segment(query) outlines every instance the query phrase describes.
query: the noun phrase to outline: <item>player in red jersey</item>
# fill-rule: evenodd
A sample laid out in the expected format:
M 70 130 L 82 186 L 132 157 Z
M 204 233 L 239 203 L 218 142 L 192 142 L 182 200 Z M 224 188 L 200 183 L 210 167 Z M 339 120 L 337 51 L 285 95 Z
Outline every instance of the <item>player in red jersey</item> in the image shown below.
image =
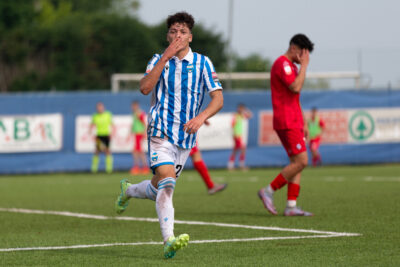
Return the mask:
M 300 189 L 301 172 L 307 166 L 308 162 L 305 139 L 308 133 L 299 99 L 301 90 L 305 80 L 306 72 L 309 62 L 309 54 L 312 52 L 314 45 L 304 34 L 296 34 L 290 41 L 289 47 L 286 53 L 278 58 L 274 63 L 271 70 L 271 91 L 273 110 L 273 127 L 277 134 L 290 159 L 290 163 L 282 169 L 281 173 L 265 188 L 260 189 L 258 194 L 267 210 L 276 216 L 277 212 L 273 203 L 273 194 L 277 190 L 288 184 L 287 205 L 283 215 L 288 216 L 312 216 L 312 213 L 304 211 L 297 206 L 297 199 Z M 300 65 L 300 72 L 298 69 L 295 63 Z
M 219 192 L 223 190 L 227 187 L 227 184 L 218 184 L 214 183 L 208 171 L 208 169 L 204 161 L 203 161 L 201 153 L 198 148 L 198 147 L 197 143 L 196 146 L 192 148 L 191 152 L 189 154 L 192 160 L 194 168 L 195 168 L 202 178 L 207 187 L 208 191 L 208 194 L 212 195 Z
M 314 167 L 321 164 L 322 162 L 320 154 L 318 150 L 321 142 L 321 139 L 322 133 L 325 127 L 325 123 L 324 122 L 317 114 L 317 109 L 313 106 L 311 113 L 311 117 L 307 122 L 309 133 L 309 146 L 312 156 L 312 164 Z
M 190 154 L 189 154 L 192 160 L 193 165 L 197 172 L 199 173 L 207 187 L 208 191 L 208 194 L 212 195 L 219 192 L 224 190 L 227 186 L 227 184 L 218 184 L 214 183 L 210 175 L 207 167 L 204 161 L 203 160 L 201 153 L 198 147 L 197 141 L 196 140 L 196 145 L 191 149 Z M 210 123 L 206 120 L 204 124 L 209 127 Z
M 146 136 L 147 123 L 146 122 L 146 113 L 141 110 L 139 101 L 133 101 L 131 105 L 133 122 L 131 128 L 131 132 L 135 142 L 135 145 L 132 153 L 134 161 L 133 162 L 134 166 L 131 168 L 130 172 L 133 176 L 140 173 L 143 174 L 148 174 L 150 171 L 147 164 L 146 154 L 145 153 L 142 146 L 142 141 Z
M 244 121 L 249 119 L 252 117 L 252 113 L 243 103 L 239 103 L 237 107 L 237 111 L 234 115 L 232 122 L 233 138 L 233 142 L 234 144 L 231 155 L 228 162 L 228 170 L 232 170 L 234 169 L 236 154 L 240 151 L 239 164 L 240 168 L 245 171 L 249 169 L 245 165 L 246 146 L 243 140 L 244 128 Z

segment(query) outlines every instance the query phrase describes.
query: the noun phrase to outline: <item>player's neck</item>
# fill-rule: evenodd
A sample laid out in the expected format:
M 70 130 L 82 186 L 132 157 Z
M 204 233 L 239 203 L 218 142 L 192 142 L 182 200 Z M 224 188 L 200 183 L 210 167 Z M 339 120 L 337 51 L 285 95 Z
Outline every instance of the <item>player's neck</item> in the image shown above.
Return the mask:
M 189 52 L 190 48 L 188 45 L 187 47 L 179 51 L 176 55 L 179 59 L 180 60 L 182 60 Z
M 293 58 L 290 52 L 288 50 L 284 55 L 287 59 L 293 63 Z

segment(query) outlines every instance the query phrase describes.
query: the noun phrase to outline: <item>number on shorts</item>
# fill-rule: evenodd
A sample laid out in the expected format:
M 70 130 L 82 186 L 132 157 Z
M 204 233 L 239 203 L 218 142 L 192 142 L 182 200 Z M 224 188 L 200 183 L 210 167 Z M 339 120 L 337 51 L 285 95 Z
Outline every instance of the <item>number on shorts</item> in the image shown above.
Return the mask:
M 176 176 L 177 178 L 182 170 L 182 165 L 177 165 L 175 166 L 176 168 Z

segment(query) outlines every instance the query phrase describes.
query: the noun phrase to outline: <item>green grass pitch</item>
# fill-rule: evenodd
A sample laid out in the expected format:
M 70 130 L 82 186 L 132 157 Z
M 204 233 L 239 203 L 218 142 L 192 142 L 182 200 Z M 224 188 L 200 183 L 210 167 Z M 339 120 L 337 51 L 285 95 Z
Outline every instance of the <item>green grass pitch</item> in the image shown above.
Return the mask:
M 315 217 L 282 217 L 286 196 L 286 187 L 275 194 L 275 203 L 280 215 L 274 216 L 267 213 L 257 195 L 258 189 L 267 185 L 278 173 L 279 169 L 255 169 L 247 172 L 218 170 L 210 171 L 215 181 L 230 183 L 226 191 L 212 196 L 207 195 L 205 186 L 197 173 L 191 170 L 184 170 L 177 183 L 174 196 L 175 220 L 196 221 L 283 228 L 312 230 L 361 234 L 357 236 L 342 236 L 321 238 L 283 239 L 295 236 L 311 236 L 313 233 L 199 225 L 175 224 L 175 234 L 188 233 L 192 241 L 207 240 L 222 240 L 271 237 L 277 240 L 203 243 L 190 242 L 188 247 L 178 252 L 175 258 L 168 260 L 163 259 L 162 244 L 152 244 L 94 247 L 52 250 L 4 251 L 9 248 L 28 248 L 122 243 L 161 242 L 161 236 L 158 222 L 114 220 L 114 202 L 119 192 L 119 180 L 130 176 L 126 173 L 102 174 L 62 174 L 11 176 L 0 176 L 0 266 L 156 266 L 165 265 L 192 266 L 400 266 L 400 165 L 381 165 L 377 166 L 335 166 L 306 169 L 303 173 L 299 205 L 305 209 L 314 213 Z M 123 217 L 156 218 L 155 203 L 151 201 L 132 199 Z M 104 220 L 45 214 L 10 212 L 9 208 L 49 211 L 59 211 L 107 216 Z M 146 177 L 135 176 L 130 178 L 131 182 L 139 182 Z

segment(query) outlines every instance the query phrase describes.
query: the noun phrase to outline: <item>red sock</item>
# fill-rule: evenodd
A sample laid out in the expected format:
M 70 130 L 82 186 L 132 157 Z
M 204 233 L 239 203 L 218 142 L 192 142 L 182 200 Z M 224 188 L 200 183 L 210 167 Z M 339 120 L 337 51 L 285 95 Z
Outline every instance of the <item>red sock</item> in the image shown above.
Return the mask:
M 198 171 L 206 185 L 208 189 L 210 189 L 214 187 L 214 185 L 213 181 L 212 181 L 207 168 L 203 160 L 199 160 L 201 161 L 193 162 L 194 168 Z
M 287 184 L 287 180 L 283 177 L 281 173 L 271 182 L 270 187 L 275 191 L 279 189 Z
M 312 157 L 312 165 L 315 166 L 316 166 L 316 165 L 318 161 L 318 156 L 314 156 L 316 157 Z
M 235 161 L 235 155 L 232 153 L 229 160 L 230 161 L 232 162 Z
M 300 186 L 299 184 L 289 183 L 288 182 L 288 186 L 287 199 L 290 200 L 297 200 L 298 195 L 299 197 Z
M 246 160 L 245 159 L 245 153 L 241 153 L 240 156 L 239 160 L 242 161 Z

